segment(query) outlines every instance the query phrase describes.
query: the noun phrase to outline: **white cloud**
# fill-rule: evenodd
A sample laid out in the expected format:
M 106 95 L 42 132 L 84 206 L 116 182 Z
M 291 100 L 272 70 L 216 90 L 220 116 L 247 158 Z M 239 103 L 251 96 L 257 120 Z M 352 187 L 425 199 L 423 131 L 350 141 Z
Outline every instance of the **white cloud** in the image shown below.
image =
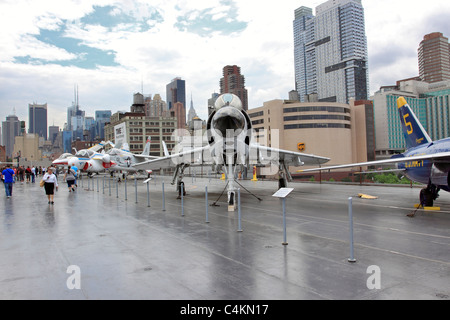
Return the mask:
M 309 0 L 285 0 L 275 3 L 268 0 L 223 1 L 215 0 L 175 1 L 171 0 L 131 1 L 98 0 L 94 1 L 27 1 L 0 1 L 0 83 L 0 117 L 2 121 L 14 106 L 22 120 L 27 121 L 27 106 L 34 101 L 49 104 L 55 124 L 63 125 L 67 108 L 73 100 L 73 85 L 79 85 L 81 107 L 91 115 L 95 109 L 110 109 L 114 111 L 128 109 L 132 102 L 133 93 L 139 91 L 143 80 L 145 93 L 159 94 L 165 99 L 165 85 L 178 75 L 186 81 L 186 93 L 188 100 L 192 92 L 196 110 L 200 117 L 205 118 L 207 100 L 213 92 L 219 92 L 219 83 L 224 65 L 237 64 L 246 78 L 250 107 L 260 107 L 264 101 L 287 98 L 288 92 L 294 88 L 293 29 L 294 10 L 302 4 L 313 8 L 325 1 Z M 445 12 L 445 1 L 429 1 L 425 7 L 421 1 L 391 0 L 372 1 L 363 0 L 366 17 L 366 31 L 368 37 L 371 91 L 377 90 L 380 85 L 392 84 L 399 79 L 417 75 L 417 48 L 424 34 L 436 31 L 444 32 L 448 30 L 428 30 L 430 15 Z M 64 27 L 66 37 L 80 40 L 81 44 L 114 54 L 117 67 L 102 67 L 92 70 L 54 65 L 35 65 L 14 63 L 14 56 L 28 56 L 47 61 L 73 60 L 76 54 L 37 40 L 40 28 L 57 31 Z M 110 5 L 115 7 L 108 13 L 118 19 L 123 14 L 135 17 L 136 21 L 144 22 L 151 28 L 144 30 L 125 21 L 112 27 L 103 25 L 82 23 L 82 18 L 93 13 L 96 6 Z M 203 34 L 180 30 L 176 26 L 180 17 L 186 25 L 197 23 Z M 202 25 L 203 13 L 208 13 L 212 24 Z

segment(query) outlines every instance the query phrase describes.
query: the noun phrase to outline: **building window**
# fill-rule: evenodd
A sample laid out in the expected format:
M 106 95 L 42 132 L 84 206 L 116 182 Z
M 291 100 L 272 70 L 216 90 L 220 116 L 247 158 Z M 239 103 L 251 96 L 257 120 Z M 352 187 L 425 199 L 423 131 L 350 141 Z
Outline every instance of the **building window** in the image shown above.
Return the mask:
M 296 129 L 302 129 L 321 128 L 334 128 L 351 129 L 351 125 L 347 124 L 333 123 L 313 123 L 311 124 L 295 124 L 285 125 L 284 128 L 285 130 Z

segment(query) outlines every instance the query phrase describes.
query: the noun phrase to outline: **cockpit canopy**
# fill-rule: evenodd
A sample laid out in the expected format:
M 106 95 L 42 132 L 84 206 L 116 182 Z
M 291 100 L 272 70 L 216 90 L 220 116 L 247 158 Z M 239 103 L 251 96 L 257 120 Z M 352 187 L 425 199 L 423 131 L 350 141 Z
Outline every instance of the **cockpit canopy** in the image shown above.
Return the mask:
M 216 101 L 214 106 L 216 110 L 218 110 L 222 108 L 222 107 L 229 106 L 233 107 L 239 110 L 242 110 L 242 103 L 238 96 L 235 95 L 230 93 L 226 93 L 218 97 Z
M 63 155 L 62 153 L 58 159 L 61 160 L 69 158 L 75 156 L 69 153 L 63 153 Z
M 90 157 L 94 156 L 95 152 L 91 150 L 85 149 L 81 150 L 79 150 L 75 155 L 76 157 L 87 158 L 92 158 Z

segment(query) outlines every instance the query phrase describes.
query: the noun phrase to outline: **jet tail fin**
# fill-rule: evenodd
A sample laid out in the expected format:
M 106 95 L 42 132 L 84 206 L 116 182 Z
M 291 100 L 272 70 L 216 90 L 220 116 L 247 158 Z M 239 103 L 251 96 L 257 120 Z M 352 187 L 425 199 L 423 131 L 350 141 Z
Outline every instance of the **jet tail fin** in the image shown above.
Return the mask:
M 149 135 L 146 143 L 146 144 L 142 153 L 142 155 L 149 156 L 150 152 L 150 148 L 151 138 Z
M 130 152 L 130 148 L 127 142 L 124 142 L 120 147 L 122 150 Z
M 166 141 L 162 141 L 164 153 L 164 157 L 165 155 L 166 157 L 170 156 L 167 146 L 165 142 Z
M 407 149 L 408 149 L 422 145 L 432 143 L 431 139 L 423 127 L 410 107 L 406 101 L 405 97 L 400 97 L 397 101 L 398 108 L 403 132 L 405 138 Z

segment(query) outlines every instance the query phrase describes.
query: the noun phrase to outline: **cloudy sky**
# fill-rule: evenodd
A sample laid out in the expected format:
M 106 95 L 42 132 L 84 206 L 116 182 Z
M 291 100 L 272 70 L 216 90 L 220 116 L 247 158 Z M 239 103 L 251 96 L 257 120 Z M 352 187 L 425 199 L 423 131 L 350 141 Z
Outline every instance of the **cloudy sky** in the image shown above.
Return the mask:
M 224 65 L 238 65 L 246 79 L 246 87 L 249 92 L 249 108 L 261 107 L 264 101 L 287 98 L 290 90 L 294 89 L 293 26 L 294 10 L 302 5 L 314 8 L 325 0 L 285 0 L 279 1 L 257 0 L 55 0 L 0 0 L 0 122 L 15 110 L 17 116 L 28 123 L 27 105 L 34 102 L 41 104 L 48 103 L 48 122 L 62 127 L 66 119 L 66 111 L 74 99 L 74 86 L 78 85 L 80 107 L 91 117 L 95 110 L 129 110 L 134 94 L 143 88 L 144 94 L 159 94 L 165 99 L 165 87 L 176 76 L 185 80 L 187 100 L 192 96 L 195 109 L 201 118 L 206 119 L 207 99 L 220 90 L 219 83 Z M 417 49 L 425 34 L 438 31 L 450 38 L 450 3 L 446 0 L 362 0 L 365 11 L 369 56 L 370 94 L 374 93 L 382 85 L 394 84 L 397 80 L 418 75 Z

